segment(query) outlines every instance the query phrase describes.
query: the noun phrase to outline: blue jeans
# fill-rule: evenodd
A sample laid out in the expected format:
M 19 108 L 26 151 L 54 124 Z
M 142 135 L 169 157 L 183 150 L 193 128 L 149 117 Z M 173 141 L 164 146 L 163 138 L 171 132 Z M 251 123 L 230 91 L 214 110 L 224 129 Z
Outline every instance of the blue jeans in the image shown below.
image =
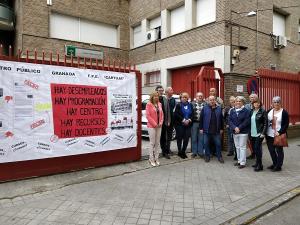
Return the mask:
M 228 139 L 228 153 L 234 153 L 234 143 L 232 130 L 228 127 L 227 129 Z
M 199 126 L 199 122 L 193 122 L 191 134 L 192 148 L 192 153 L 196 155 L 203 155 L 204 153 L 204 141 L 203 134 L 200 133 Z
M 210 150 L 210 141 L 211 139 L 214 143 L 216 150 L 217 157 L 218 159 L 222 158 L 221 151 L 221 135 L 219 134 L 212 134 L 204 133 L 204 143 L 205 153 L 206 157 L 210 158 L 211 151 Z

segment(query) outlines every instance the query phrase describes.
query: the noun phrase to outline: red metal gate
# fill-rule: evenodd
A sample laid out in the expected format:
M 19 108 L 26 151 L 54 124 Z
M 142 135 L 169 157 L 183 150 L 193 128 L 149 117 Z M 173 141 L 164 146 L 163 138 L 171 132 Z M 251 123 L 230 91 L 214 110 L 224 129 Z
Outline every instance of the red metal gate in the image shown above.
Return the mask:
M 193 85 L 194 81 L 198 75 L 201 68 L 205 66 L 208 67 L 213 67 L 213 63 L 207 63 L 209 64 L 185 67 L 177 69 L 171 70 L 171 72 L 172 86 L 175 93 L 180 93 L 185 92 L 189 93 L 192 99 L 195 95 L 193 88 Z
M 209 89 L 212 88 L 216 88 L 216 89 L 218 93 L 217 95 L 223 99 L 224 99 L 224 76 L 222 71 L 220 68 L 216 68 L 208 66 L 203 66 L 200 70 L 199 74 L 196 78 L 192 83 L 192 96 L 196 96 L 194 95 L 199 91 L 203 93 L 205 97 L 209 97 Z M 219 77 L 216 77 L 216 72 L 217 72 Z
M 275 96 L 280 96 L 282 100 L 283 107 L 289 112 L 290 120 L 294 125 L 296 122 L 300 122 L 300 74 L 283 72 L 266 69 L 258 69 L 259 87 L 259 95 L 262 101 L 267 109 L 271 107 L 272 103 L 272 98 Z
M 12 48 L 9 46 L 9 56 L 3 56 L 3 48 L 0 44 L 0 60 L 32 63 L 70 67 L 72 67 L 120 72 L 125 72 L 127 73 L 132 72 L 136 74 L 137 82 L 136 86 L 137 90 L 137 146 L 132 148 L 121 149 L 109 151 L 76 155 L 67 156 L 34 160 L 4 163 L 0 163 L 0 181 L 4 181 L 25 178 L 35 176 L 39 176 L 65 172 L 108 165 L 137 160 L 141 159 L 141 96 L 142 92 L 141 83 L 141 73 L 135 69 L 135 65 L 133 66 L 125 62 L 113 62 L 109 59 L 98 60 L 90 58 L 79 58 L 81 57 L 74 58 L 72 57 L 68 58 L 65 56 L 60 58 L 59 53 L 54 56 L 52 52 L 46 55 L 44 51 L 38 58 L 38 53 L 35 49 L 32 59 L 29 55 L 30 52 L 27 50 L 23 59 L 20 49 L 16 57 L 12 56 Z

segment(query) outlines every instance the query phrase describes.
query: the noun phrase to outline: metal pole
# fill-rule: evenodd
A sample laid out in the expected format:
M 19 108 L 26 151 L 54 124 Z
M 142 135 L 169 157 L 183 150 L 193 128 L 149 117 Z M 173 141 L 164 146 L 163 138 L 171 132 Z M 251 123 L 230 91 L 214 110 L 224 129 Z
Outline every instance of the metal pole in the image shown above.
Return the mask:
M 231 9 L 230 14 L 230 71 L 231 73 L 233 68 L 232 65 L 232 42 L 233 36 L 232 31 L 233 33 L 232 22 L 232 12 L 233 12 Z
M 255 70 L 259 69 L 257 68 L 258 66 L 258 32 L 259 21 L 259 17 L 258 13 L 259 15 L 258 5 L 259 7 L 258 2 L 260 0 L 257 0 L 256 9 L 256 49 L 255 64 Z

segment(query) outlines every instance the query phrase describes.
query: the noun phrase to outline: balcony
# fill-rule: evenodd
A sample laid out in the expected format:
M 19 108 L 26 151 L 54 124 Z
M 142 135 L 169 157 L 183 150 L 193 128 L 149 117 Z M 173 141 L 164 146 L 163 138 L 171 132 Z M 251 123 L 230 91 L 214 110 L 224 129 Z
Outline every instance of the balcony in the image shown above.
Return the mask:
M 8 5 L 1 3 L 0 4 L 0 30 L 3 30 L 10 31 L 14 30 L 14 14 L 13 9 L 8 6 Z

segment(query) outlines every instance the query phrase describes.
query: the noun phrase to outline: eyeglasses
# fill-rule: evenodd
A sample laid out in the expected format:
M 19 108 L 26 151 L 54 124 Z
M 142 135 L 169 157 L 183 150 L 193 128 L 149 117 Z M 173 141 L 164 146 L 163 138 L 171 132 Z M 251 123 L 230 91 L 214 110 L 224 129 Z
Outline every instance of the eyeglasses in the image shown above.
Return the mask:
M 279 104 L 281 102 L 277 101 L 273 101 L 274 105 L 275 103 Z

